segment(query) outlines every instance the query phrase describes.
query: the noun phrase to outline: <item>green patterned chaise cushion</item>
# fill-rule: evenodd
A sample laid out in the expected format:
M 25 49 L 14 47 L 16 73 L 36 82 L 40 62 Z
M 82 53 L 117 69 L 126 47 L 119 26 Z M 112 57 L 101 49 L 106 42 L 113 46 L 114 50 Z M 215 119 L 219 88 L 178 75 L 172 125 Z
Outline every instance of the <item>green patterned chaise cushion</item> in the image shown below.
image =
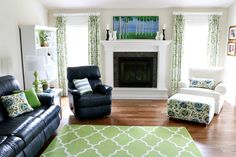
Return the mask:
M 9 117 L 15 117 L 27 112 L 33 111 L 33 108 L 29 105 L 25 95 L 24 92 L 20 92 L 22 93 L 13 94 L 13 95 L 2 96 L 1 98 L 2 102 L 8 113 Z
M 190 81 L 190 87 L 200 88 L 213 89 L 215 85 L 215 83 L 214 79 L 197 78 L 191 78 Z
M 88 93 L 93 93 L 92 89 L 91 88 L 90 84 L 87 78 L 83 78 L 85 79 L 74 79 L 73 82 L 76 88 L 79 92 L 81 95 L 90 94 Z

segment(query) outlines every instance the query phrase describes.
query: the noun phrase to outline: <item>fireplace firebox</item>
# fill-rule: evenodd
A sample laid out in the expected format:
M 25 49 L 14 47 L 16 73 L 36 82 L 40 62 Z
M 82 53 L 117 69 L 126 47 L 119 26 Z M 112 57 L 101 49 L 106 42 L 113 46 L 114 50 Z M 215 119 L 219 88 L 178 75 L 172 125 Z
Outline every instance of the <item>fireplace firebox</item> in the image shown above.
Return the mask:
M 114 86 L 117 87 L 136 87 L 141 88 L 139 87 L 150 88 L 156 88 L 157 86 L 157 52 L 148 52 L 150 53 L 142 52 L 115 52 L 114 55 Z

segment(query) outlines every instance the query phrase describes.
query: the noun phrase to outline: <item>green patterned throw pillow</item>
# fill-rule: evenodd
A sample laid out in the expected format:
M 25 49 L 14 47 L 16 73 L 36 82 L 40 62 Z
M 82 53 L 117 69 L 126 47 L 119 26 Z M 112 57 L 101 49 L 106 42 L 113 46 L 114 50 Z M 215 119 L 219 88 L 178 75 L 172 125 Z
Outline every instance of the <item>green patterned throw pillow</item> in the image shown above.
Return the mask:
M 191 78 L 190 81 L 190 87 L 199 88 L 213 89 L 215 84 L 215 83 L 214 79 L 197 78 Z
M 87 78 L 83 78 L 85 79 L 74 79 L 73 82 L 76 88 L 79 92 L 81 95 L 90 94 L 88 93 L 93 93 L 92 89 L 91 88 L 90 84 Z
M 8 113 L 9 117 L 15 117 L 27 112 L 33 111 L 33 108 L 29 105 L 25 95 L 24 92 L 20 92 L 22 93 L 13 94 L 13 95 L 2 96 L 1 98 L 2 102 Z

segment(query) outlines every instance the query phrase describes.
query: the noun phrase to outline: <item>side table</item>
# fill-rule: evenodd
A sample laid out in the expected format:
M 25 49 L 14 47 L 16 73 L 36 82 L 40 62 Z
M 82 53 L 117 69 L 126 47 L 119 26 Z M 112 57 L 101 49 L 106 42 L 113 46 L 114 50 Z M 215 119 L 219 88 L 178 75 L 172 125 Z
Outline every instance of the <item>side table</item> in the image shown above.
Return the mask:
M 64 91 L 60 88 L 53 88 L 51 93 L 47 93 L 50 94 L 52 94 L 54 96 L 54 100 L 53 100 L 55 105 L 60 105 L 58 106 L 62 107 L 61 104 L 61 99 L 62 91 Z M 60 114 L 60 118 L 62 118 L 62 109 L 61 107 Z

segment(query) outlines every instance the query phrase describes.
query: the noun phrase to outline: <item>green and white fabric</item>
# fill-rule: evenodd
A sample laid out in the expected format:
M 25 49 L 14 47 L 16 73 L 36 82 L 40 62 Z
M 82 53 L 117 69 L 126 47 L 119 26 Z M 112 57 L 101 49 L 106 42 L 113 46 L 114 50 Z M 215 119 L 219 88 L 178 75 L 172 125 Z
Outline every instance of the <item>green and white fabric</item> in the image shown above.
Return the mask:
M 214 113 L 215 100 L 212 98 L 208 97 L 191 95 L 183 94 L 176 94 L 174 95 L 168 99 L 168 111 L 167 109 L 168 115 L 169 117 L 179 119 L 184 120 L 201 123 L 205 124 L 209 124 L 211 121 L 213 117 Z
M 24 92 L 19 93 L 6 96 L 2 96 L 1 99 L 2 102 L 8 113 L 9 117 L 15 117 L 20 115 L 24 113 L 33 111 L 33 108 L 29 105 L 25 95 Z
M 63 90 L 62 96 L 67 96 L 67 81 L 66 77 L 67 65 L 67 54 L 66 37 L 66 18 L 61 16 L 60 16 L 56 18 L 56 27 L 58 28 L 57 31 L 57 51 L 58 69 L 58 78 L 59 88 L 62 88 Z
M 172 94 L 173 94 L 177 93 L 178 89 L 178 83 L 181 79 L 181 70 L 182 58 L 184 49 L 183 45 L 184 35 L 184 27 L 185 23 L 184 16 L 182 15 L 174 15 L 173 28 L 173 39 L 172 60 L 172 64 L 171 82 L 171 90 Z
M 190 78 L 190 87 L 199 88 L 213 89 L 215 85 L 215 80 L 213 79 L 197 78 Z
M 174 127 L 142 126 L 113 126 L 91 125 L 66 125 L 60 130 L 58 134 L 41 156 L 42 157 L 110 157 L 202 157 L 200 152 L 195 145 L 193 140 L 187 130 L 183 127 Z
M 100 34 L 100 16 L 94 15 L 90 15 L 88 21 L 88 29 L 89 33 L 88 34 L 88 38 L 89 42 L 88 42 L 89 64 L 94 65 L 96 65 L 100 67 L 100 57 L 101 53 L 100 42 L 101 39 Z
M 93 92 L 89 82 L 87 78 L 83 78 L 85 79 L 74 79 L 73 82 L 76 88 L 79 92 L 82 96 L 83 95 L 88 94 Z
M 219 56 L 219 36 L 220 32 L 219 27 L 219 22 L 220 16 L 218 15 L 210 15 L 208 19 L 209 23 L 208 38 L 208 55 L 207 53 L 208 58 L 208 62 L 209 66 L 213 66 L 214 67 L 218 66 Z

